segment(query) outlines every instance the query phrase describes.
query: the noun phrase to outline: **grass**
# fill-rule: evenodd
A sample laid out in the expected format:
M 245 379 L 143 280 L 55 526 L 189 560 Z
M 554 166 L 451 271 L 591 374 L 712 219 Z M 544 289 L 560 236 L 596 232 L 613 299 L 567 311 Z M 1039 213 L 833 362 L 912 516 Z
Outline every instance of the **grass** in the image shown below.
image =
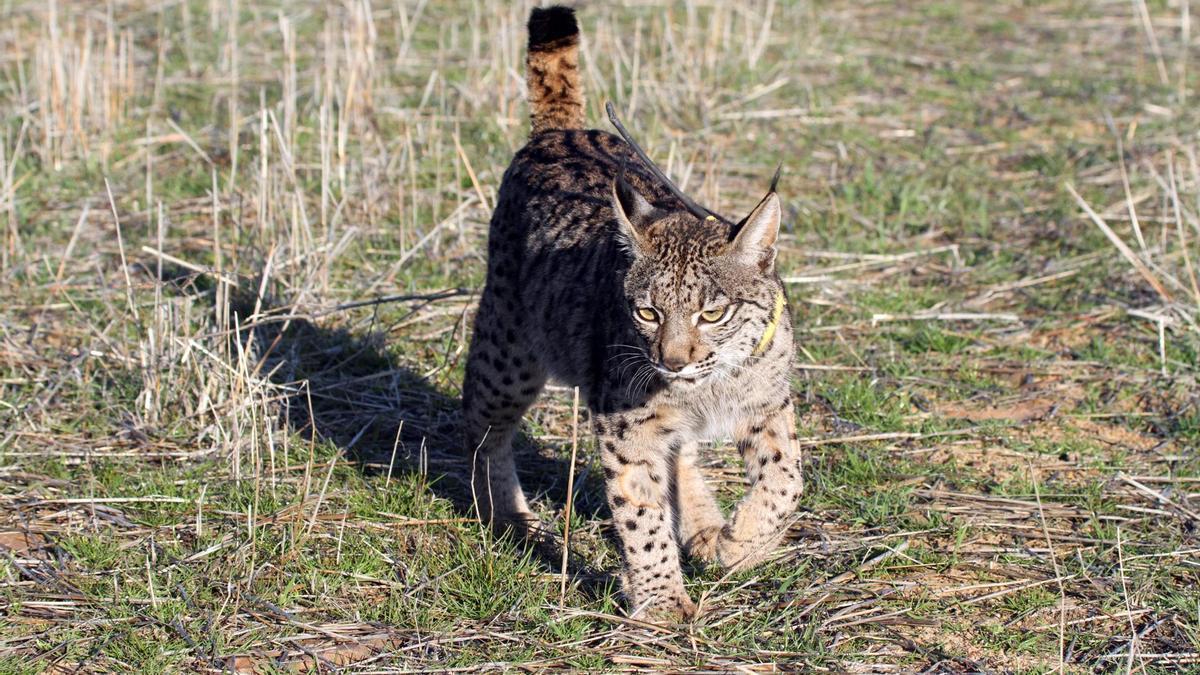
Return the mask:
M 585 433 L 578 452 L 565 597 L 558 555 L 491 534 L 475 521 L 457 443 L 458 397 L 471 314 L 483 276 L 487 221 L 506 162 L 526 137 L 522 50 L 526 7 L 500 3 L 15 3 L 0 21 L 0 298 L 0 672 L 584 669 L 1081 672 L 1092 669 L 1173 672 L 1200 667 L 1200 604 L 1197 599 L 1200 308 L 1195 34 L 1185 46 L 1180 3 L 1140 2 L 1046 3 L 662 3 L 585 7 L 583 68 L 593 122 L 612 99 L 650 152 L 702 202 L 733 215 L 751 206 L 780 161 L 788 215 L 780 257 L 799 337 L 795 391 L 807 461 L 806 491 L 784 548 L 766 567 L 735 575 L 696 565 L 685 572 L 706 613 L 691 626 L 649 626 L 625 618 L 599 468 Z M 545 520 L 562 528 L 573 429 L 570 392 L 553 390 L 531 411 L 521 440 L 523 480 Z M 744 489 L 734 452 L 720 442 L 705 450 L 702 466 L 728 506 Z

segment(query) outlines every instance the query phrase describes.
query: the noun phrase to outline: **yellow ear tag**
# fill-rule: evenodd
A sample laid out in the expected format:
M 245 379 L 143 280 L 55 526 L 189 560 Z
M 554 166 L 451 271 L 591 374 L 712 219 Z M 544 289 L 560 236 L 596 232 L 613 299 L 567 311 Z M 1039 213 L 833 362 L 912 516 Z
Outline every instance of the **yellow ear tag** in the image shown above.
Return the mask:
M 713 216 L 711 215 L 707 215 L 705 219 L 707 221 L 714 221 L 717 219 Z
M 752 356 L 761 356 L 769 345 L 776 331 L 784 309 L 786 300 L 782 292 L 779 292 L 775 299 L 775 303 L 770 320 L 760 340 L 752 352 Z

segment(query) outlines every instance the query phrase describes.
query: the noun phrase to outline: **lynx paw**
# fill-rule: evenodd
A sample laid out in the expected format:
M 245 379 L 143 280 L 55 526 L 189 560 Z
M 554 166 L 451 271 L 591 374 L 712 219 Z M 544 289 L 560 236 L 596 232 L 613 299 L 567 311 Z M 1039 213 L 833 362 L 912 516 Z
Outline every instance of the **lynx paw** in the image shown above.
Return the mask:
M 501 534 L 510 532 L 519 538 L 530 540 L 536 540 L 544 536 L 545 530 L 540 519 L 535 514 L 528 510 L 518 511 L 497 511 L 490 513 L 482 513 L 480 519 L 483 523 L 492 527 L 495 532 Z
M 774 549 L 774 542 L 770 540 L 737 540 L 727 532 L 722 532 L 716 547 L 717 551 L 716 557 L 721 566 L 731 571 L 742 571 L 753 567 L 764 561 Z
M 696 618 L 698 608 L 685 592 L 681 591 L 676 594 L 660 601 L 656 600 L 641 610 L 634 614 L 634 618 L 661 623 L 684 623 L 689 622 Z
M 683 542 L 684 548 L 688 555 L 705 561 L 712 562 L 718 561 L 718 554 L 719 544 L 724 526 L 723 524 L 717 524 L 699 529 Z

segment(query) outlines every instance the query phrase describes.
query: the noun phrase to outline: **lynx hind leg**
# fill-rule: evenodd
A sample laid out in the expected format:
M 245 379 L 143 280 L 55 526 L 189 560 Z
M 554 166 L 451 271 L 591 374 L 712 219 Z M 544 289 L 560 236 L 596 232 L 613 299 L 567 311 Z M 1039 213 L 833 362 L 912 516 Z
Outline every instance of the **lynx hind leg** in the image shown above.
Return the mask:
M 717 557 L 717 547 L 721 531 L 726 522 L 713 494 L 696 464 L 697 460 L 698 445 L 692 441 L 683 445 L 676 459 L 675 468 L 675 490 L 679 537 L 685 552 L 690 556 L 708 561 L 715 561 Z
M 789 397 L 775 410 L 739 426 L 737 444 L 743 458 L 750 487 L 736 508 L 717 545 L 717 555 L 722 565 L 732 569 L 744 569 L 760 563 L 770 555 L 785 533 L 787 522 L 797 507 L 802 490 L 801 452 L 795 428 L 793 408 Z
M 536 534 L 539 529 L 537 519 L 530 509 L 518 478 L 512 444 L 523 415 L 539 394 L 545 382 L 544 371 L 531 354 L 520 342 L 515 328 L 508 326 L 496 312 L 496 304 L 486 292 L 476 319 L 476 326 L 469 353 L 463 387 L 464 448 L 471 460 L 471 480 L 473 501 L 481 520 L 500 527 L 515 526 L 525 535 Z

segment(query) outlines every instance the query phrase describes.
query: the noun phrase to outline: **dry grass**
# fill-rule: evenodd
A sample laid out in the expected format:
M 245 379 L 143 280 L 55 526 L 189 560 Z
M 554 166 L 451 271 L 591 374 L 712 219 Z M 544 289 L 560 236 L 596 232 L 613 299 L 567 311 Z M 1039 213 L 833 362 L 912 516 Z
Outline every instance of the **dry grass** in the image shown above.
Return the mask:
M 691 2 L 622 6 L 593 3 L 582 10 L 590 119 L 613 99 L 652 153 L 700 201 L 731 214 L 749 207 L 780 160 L 790 222 L 781 257 L 800 335 L 796 385 L 809 464 L 808 492 L 777 562 L 734 578 L 698 567 L 687 578 L 707 612 L 694 626 L 651 626 L 624 617 L 612 574 L 617 565 L 589 438 L 574 439 L 571 391 L 553 391 L 534 411 L 524 438 L 526 480 L 548 522 L 570 514 L 570 550 L 532 550 L 491 536 L 473 520 L 456 445 L 457 397 L 471 311 L 482 277 L 486 225 L 505 163 L 527 134 L 522 77 L 525 4 L 413 2 L 9 2 L 0 24 L 0 298 L 0 568 L 0 670 L 7 672 L 588 669 L 1079 672 L 1087 670 L 1170 672 L 1200 664 L 1200 461 L 1200 284 L 1200 178 L 1189 2 L 916 3 Z M 740 468 L 718 444 L 704 466 L 728 502 L 742 491 Z

